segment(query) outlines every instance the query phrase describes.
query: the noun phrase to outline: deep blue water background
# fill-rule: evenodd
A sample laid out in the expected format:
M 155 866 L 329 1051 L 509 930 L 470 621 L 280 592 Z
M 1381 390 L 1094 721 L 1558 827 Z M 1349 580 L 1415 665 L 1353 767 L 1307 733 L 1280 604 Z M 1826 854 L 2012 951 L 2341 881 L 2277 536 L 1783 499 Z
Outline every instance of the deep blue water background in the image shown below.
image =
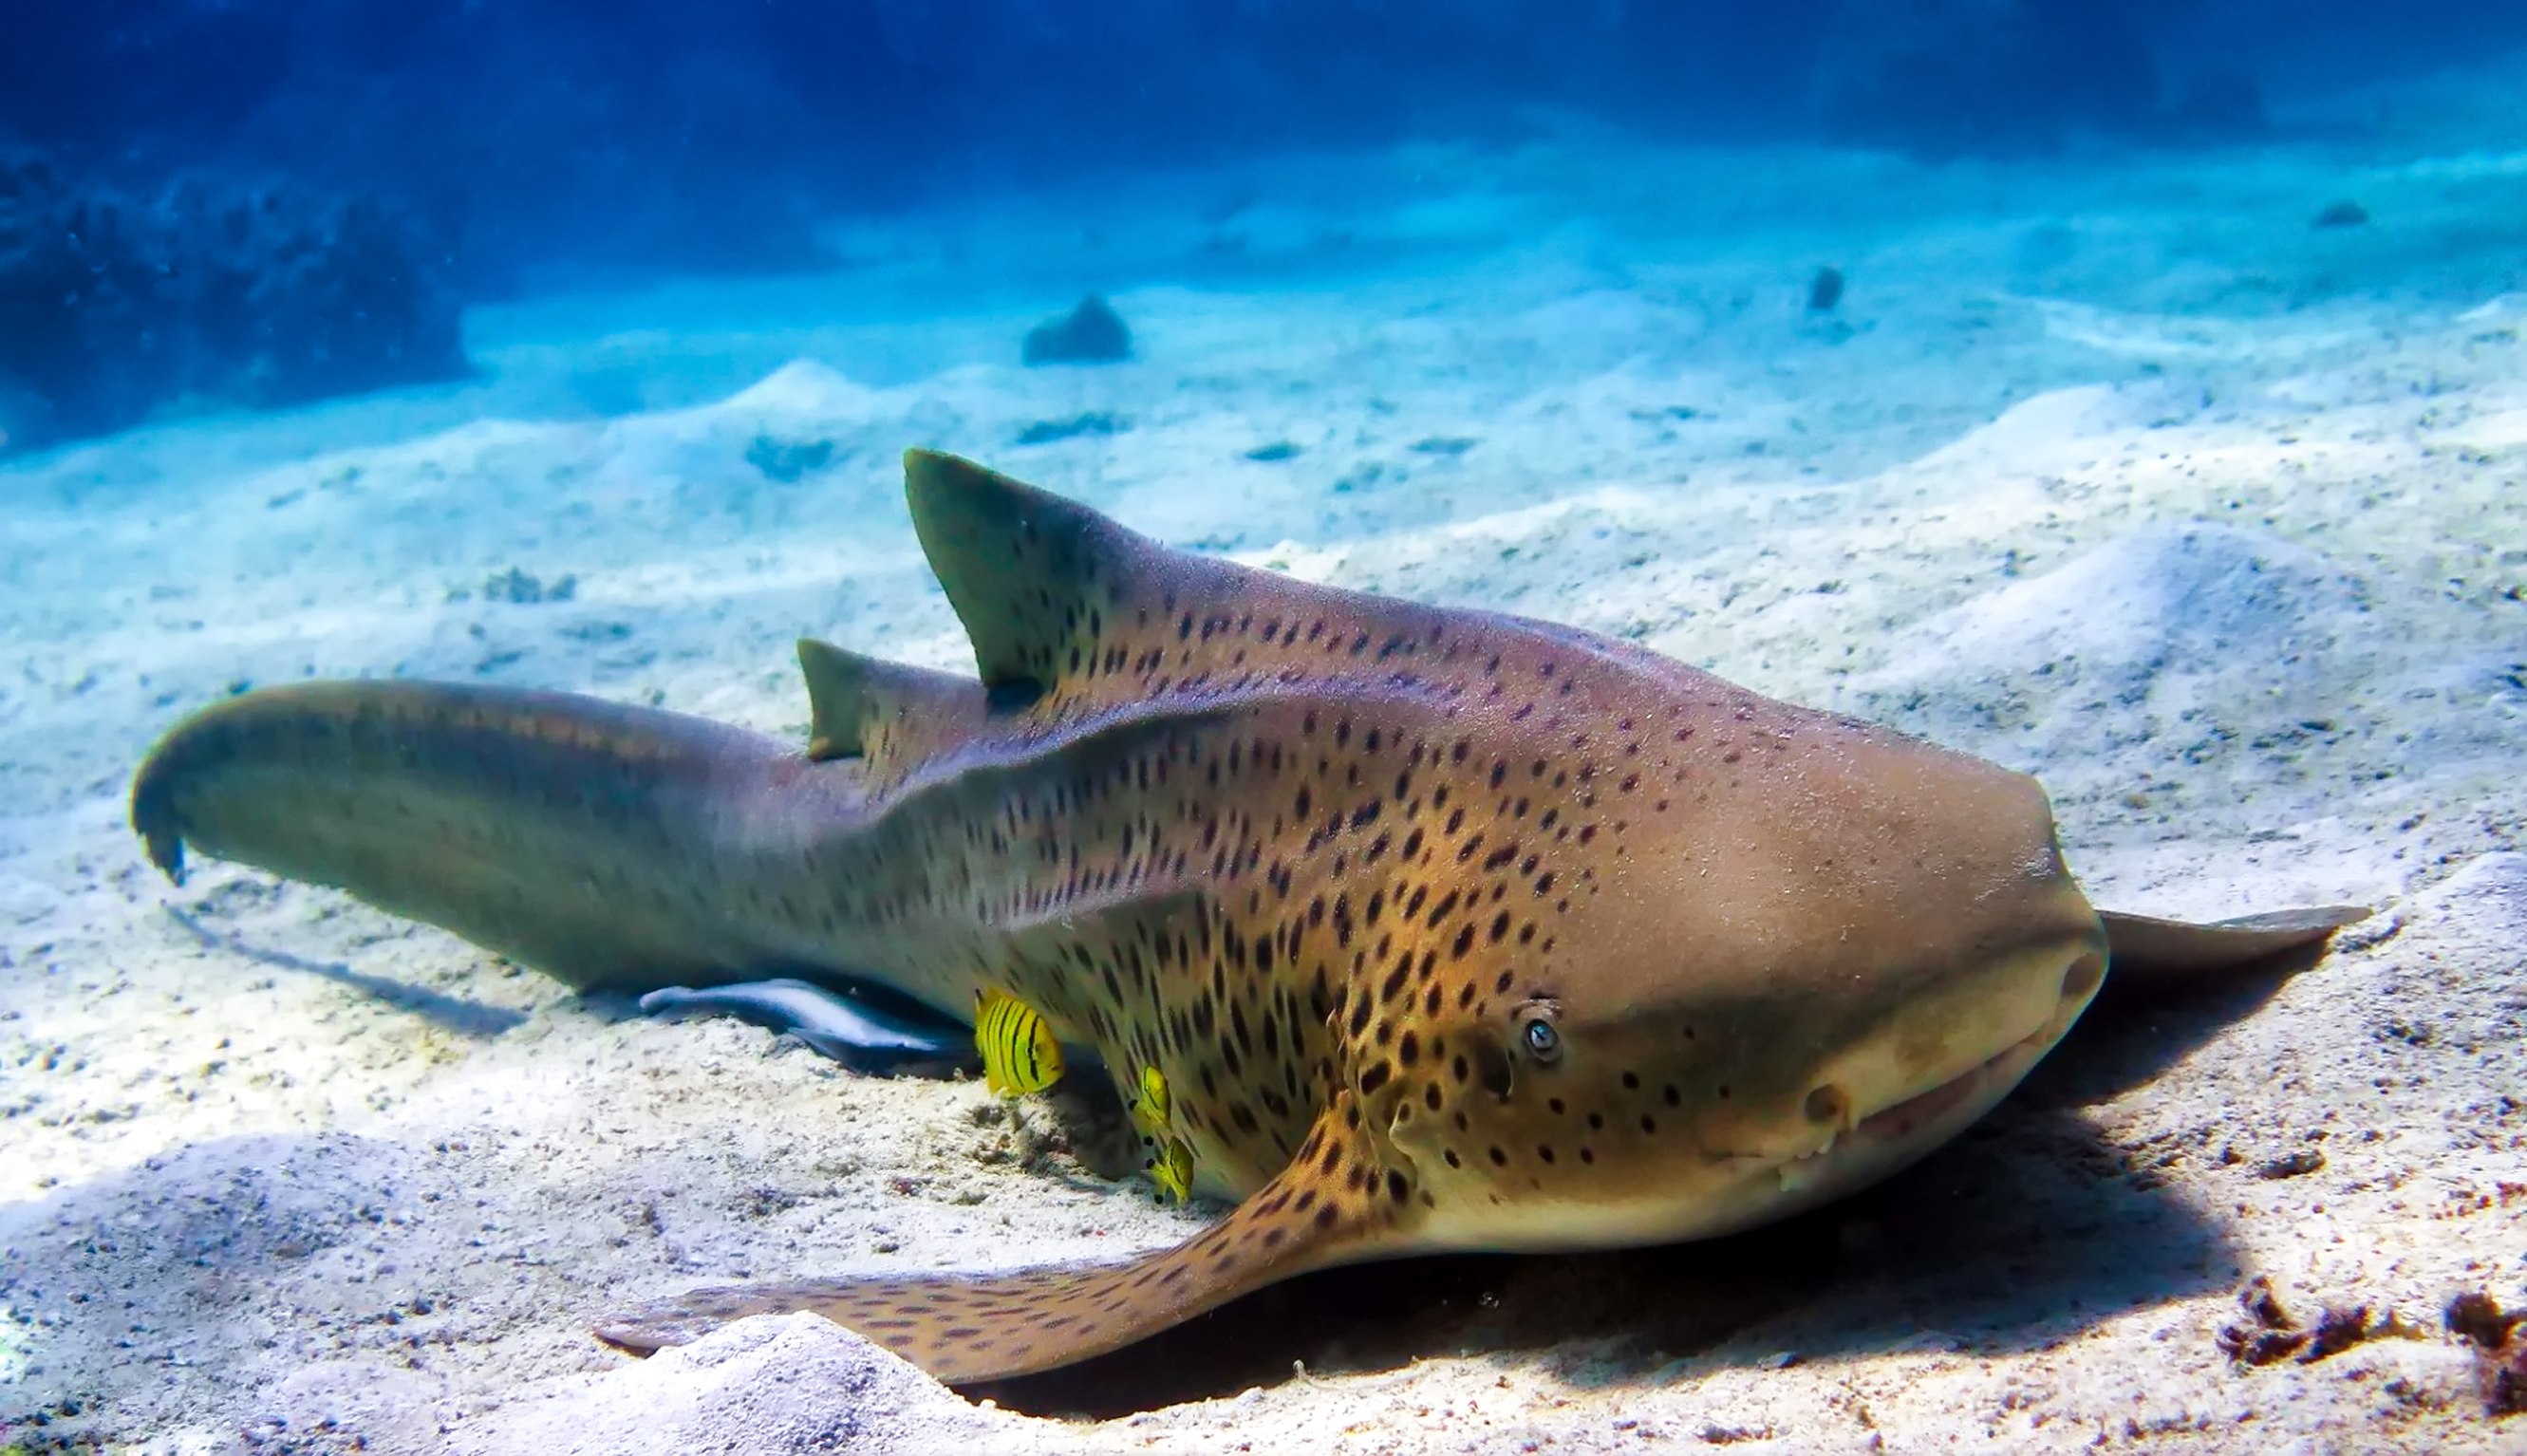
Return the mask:
M 785 266 L 812 259 L 806 223 L 831 212 L 902 205 L 946 189 L 1308 145 L 1375 144 L 1417 134 L 1513 134 L 1532 105 L 1592 113 L 1655 134 L 1725 139 L 1823 136 L 1925 151 L 1998 151 L 2058 145 L 2083 135 L 2157 143 L 2247 140 L 2273 103 L 2527 42 L 2527 7 L 2504 0 L 1784 0 L 1654 4 L 1611 0 L 1463 0 L 1422 5 L 1360 0 L 564 0 L 386 5 L 359 0 L 129 0 L 82 6 L 17 0 L 0 41 L 0 134 L 52 147 L 67 163 L 145 186 L 183 167 L 266 168 L 329 186 L 374 189 L 421 215 L 474 287 L 497 287 L 523 266 L 550 262 L 672 267 Z
M 2527 6 L 2501 0 L 1784 0 L 1652 4 L 1608 0 L 745 0 L 727 5 L 651 0 L 379 4 L 364 0 L 11 0 L 0 32 L 0 448 L 130 424 L 173 396 L 271 405 L 463 370 L 454 318 L 467 304 L 645 274 L 815 269 L 819 223 L 1004 189 L 1055 190 L 1078 178 L 1312 147 L 1369 147 L 1417 137 L 1513 140 L 1548 115 L 1594 117 L 1649 138 L 1728 141 L 1829 140 L 1938 157 L 2128 147 L 2240 146 L 2300 133 L 2309 99 L 2527 42 Z

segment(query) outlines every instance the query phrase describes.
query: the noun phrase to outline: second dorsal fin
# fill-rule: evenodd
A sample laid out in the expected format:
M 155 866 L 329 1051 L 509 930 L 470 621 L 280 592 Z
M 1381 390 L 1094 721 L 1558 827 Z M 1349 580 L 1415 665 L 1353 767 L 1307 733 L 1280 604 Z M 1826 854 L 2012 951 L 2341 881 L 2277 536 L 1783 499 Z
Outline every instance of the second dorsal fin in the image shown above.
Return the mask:
M 801 638 L 796 647 L 810 701 L 811 727 L 807 754 L 813 760 L 863 757 L 877 777 L 896 778 L 910 765 L 968 736 L 985 715 L 986 698 L 981 685 L 969 679 L 862 655 L 811 638 Z

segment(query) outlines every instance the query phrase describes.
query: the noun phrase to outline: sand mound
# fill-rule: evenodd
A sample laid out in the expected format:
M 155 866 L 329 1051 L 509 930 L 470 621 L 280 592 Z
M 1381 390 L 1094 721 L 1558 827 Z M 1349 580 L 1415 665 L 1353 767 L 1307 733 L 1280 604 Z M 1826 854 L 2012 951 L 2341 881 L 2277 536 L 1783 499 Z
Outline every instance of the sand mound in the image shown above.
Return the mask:
M 2216 765 L 2241 745 L 2270 745 L 2277 734 L 2326 732 L 2346 707 L 2341 685 L 2366 676 L 2367 607 L 2363 584 L 2306 548 L 2261 532 L 2214 524 L 2164 523 L 2145 526 L 2040 577 L 2017 581 L 1929 617 L 1902 633 L 1882 666 L 1853 680 L 1864 711 L 1894 717 L 1915 731 L 2006 753 L 2021 764 L 2107 764 L 2115 752 L 2148 746 L 2153 759 Z
M 533 1400 L 501 1409 L 451 1432 L 445 1449 L 452 1453 L 541 1452 L 555 1456 L 624 1452 L 713 1450 L 733 1456 L 833 1450 L 872 1453 L 1015 1450 L 1024 1447 L 1028 1423 L 967 1404 L 908 1364 L 817 1316 L 804 1314 L 745 1320 L 695 1343 L 599 1376 L 574 1378 Z

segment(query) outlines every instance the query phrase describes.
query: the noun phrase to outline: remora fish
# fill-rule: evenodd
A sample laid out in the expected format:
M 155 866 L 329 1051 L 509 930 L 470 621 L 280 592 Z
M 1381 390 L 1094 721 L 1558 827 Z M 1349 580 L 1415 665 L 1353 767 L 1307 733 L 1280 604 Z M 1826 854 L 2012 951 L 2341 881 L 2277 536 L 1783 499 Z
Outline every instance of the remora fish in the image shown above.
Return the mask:
M 959 1066 L 977 1060 L 975 1041 L 953 1021 L 908 1017 L 885 1007 L 802 980 L 788 977 L 697 989 L 676 986 L 649 991 L 639 999 L 639 1009 L 648 1014 L 677 1020 L 697 1015 L 728 1015 L 793 1036 L 812 1049 L 854 1069 L 877 1074 L 905 1069 Z
M 202 711 L 170 732 L 136 776 L 131 816 L 155 862 L 180 876 L 184 847 L 344 889 L 588 987 L 728 983 L 777 971 L 875 983 L 954 1017 L 986 991 L 1015 996 L 1120 1080 L 1156 1068 L 1200 1191 L 1238 1207 L 1185 1244 L 1119 1265 L 1000 1274 L 857 1277 L 701 1291 L 603 1322 L 601 1338 L 643 1352 L 757 1311 L 817 1310 L 954 1381 L 1040 1372 L 1130 1344 L 1265 1283 L 1324 1266 L 1436 1250 L 1559 1250 L 1702 1238 L 1777 1219 L 1887 1176 L 1977 1119 L 2068 1031 L 2108 971 L 2193 974 L 2317 941 L 2361 910 L 2306 910 L 2209 927 L 2094 911 L 2064 867 L 2044 793 L 2027 776 L 1862 723 L 1775 702 L 1629 645 L 1552 624 L 1341 592 L 1165 548 L 1075 504 L 949 456 L 909 452 L 906 488 L 918 538 L 973 643 L 979 681 L 800 644 L 814 725 L 808 750 L 693 718 L 568 696 L 416 682 L 322 683 L 258 691 Z

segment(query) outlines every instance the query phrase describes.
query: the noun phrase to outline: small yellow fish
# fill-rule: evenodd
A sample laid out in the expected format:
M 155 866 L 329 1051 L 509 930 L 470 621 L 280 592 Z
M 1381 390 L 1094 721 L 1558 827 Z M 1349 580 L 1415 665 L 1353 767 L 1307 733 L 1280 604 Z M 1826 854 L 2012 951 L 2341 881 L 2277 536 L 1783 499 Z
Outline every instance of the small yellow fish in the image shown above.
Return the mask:
M 1041 1014 L 1023 1003 L 1000 990 L 976 991 L 976 1045 L 983 1062 L 987 1089 L 996 1096 L 1014 1097 L 1042 1091 L 1057 1081 L 1064 1070 L 1059 1047 Z
M 1162 1202 L 1184 1203 L 1189 1200 L 1194 1168 L 1192 1151 L 1185 1139 L 1169 1136 L 1160 1141 L 1159 1152 L 1144 1166 L 1159 1191 Z
M 1144 1134 L 1144 1140 L 1149 1141 L 1166 1130 L 1170 1123 L 1171 1100 L 1164 1075 L 1154 1066 L 1145 1066 L 1141 1074 L 1139 1088 L 1127 1104 L 1127 1112 L 1136 1127 Z

